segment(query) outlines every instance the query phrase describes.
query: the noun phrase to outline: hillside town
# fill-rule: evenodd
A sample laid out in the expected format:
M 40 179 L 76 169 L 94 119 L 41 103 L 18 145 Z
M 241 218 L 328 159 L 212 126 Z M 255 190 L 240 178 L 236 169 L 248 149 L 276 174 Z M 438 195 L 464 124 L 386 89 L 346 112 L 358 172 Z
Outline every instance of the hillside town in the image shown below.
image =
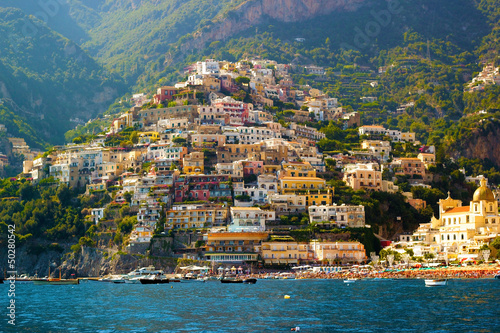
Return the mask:
M 40 182 L 65 184 L 73 188 L 85 188 L 85 195 L 98 198 L 111 197 L 104 205 L 86 210 L 86 218 L 102 231 L 116 232 L 115 216 L 125 210 L 134 218 L 134 224 L 123 250 L 129 253 L 147 254 L 153 238 L 189 233 L 188 240 L 175 246 L 174 254 L 189 258 L 227 263 L 261 262 L 265 264 L 296 265 L 307 263 L 362 263 L 373 259 L 360 241 L 349 239 L 315 239 L 303 241 L 292 233 L 298 224 L 317 225 L 330 229 L 367 228 L 364 206 L 334 202 L 336 188 L 330 184 L 334 169 L 341 170 L 341 180 L 354 191 L 401 193 L 409 205 L 419 212 L 431 204 L 398 187 L 395 181 L 398 175 L 406 177 L 411 187 L 431 188 L 436 157 L 435 147 L 422 145 L 414 134 L 374 124 L 362 124 L 359 114 L 340 105 L 337 99 L 309 86 L 296 83 L 289 74 L 292 66 L 268 60 L 246 60 L 235 63 L 206 59 L 185 69 L 187 80 L 174 85 L 158 87 L 155 95 L 137 94 L 132 96 L 134 106 L 125 113 L 114 116 L 105 132 L 37 155 L 25 155 L 22 176 L 36 184 Z M 469 205 L 451 197 L 439 200 L 439 215 L 425 221 L 412 233 L 402 233 L 389 240 L 377 235 L 386 248 L 404 254 L 410 250 L 418 257 L 430 257 L 441 261 L 480 259 L 482 247 L 498 237 L 500 232 L 499 193 L 489 187 L 487 179 L 479 175 L 467 176 L 463 176 L 479 185 Z M 329 121 L 356 131 L 360 139 L 359 146 L 351 150 L 320 150 L 318 143 L 326 137 L 325 133 L 307 124 L 313 121 Z M 324 75 L 324 68 L 306 65 L 302 71 L 317 75 Z M 395 154 L 393 150 L 400 146 L 412 147 L 409 154 Z M 279 117 L 273 107 L 284 104 L 287 109 Z M 26 143 L 15 142 L 16 149 L 26 149 Z M 367 103 L 376 97 L 365 96 Z

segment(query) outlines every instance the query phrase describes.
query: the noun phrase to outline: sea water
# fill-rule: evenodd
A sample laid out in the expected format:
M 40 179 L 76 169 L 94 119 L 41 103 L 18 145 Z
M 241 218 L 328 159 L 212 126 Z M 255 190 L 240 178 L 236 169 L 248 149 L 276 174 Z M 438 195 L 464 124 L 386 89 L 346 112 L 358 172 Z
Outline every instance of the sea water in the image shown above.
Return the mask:
M 218 281 L 208 281 L 204 283 L 174 283 L 158 285 L 117 284 L 88 281 L 77 285 L 45 285 L 20 284 L 16 286 L 16 328 L 8 324 L 6 315 L 0 320 L 0 331 L 5 332 L 155 332 L 290 332 L 292 328 L 300 327 L 300 332 L 500 332 L 500 281 L 492 279 L 472 280 L 450 280 L 446 287 L 424 287 L 424 280 L 359 280 L 348 285 L 341 280 L 259 280 L 255 285 L 237 284 L 222 284 Z M 3 310 L 8 305 L 6 285 L 0 285 L 0 290 Z

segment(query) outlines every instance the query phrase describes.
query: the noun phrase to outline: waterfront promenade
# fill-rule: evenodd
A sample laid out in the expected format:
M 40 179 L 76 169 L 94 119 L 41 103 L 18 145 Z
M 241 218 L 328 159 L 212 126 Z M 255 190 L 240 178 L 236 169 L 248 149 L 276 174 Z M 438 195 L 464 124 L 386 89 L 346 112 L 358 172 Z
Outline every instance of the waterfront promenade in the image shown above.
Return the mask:
M 354 278 L 358 279 L 369 278 L 392 279 L 466 279 L 493 278 L 496 274 L 500 272 L 500 265 L 490 266 L 449 267 L 439 268 L 427 268 L 396 270 L 387 269 L 379 270 L 373 270 L 366 272 L 360 272 L 346 271 L 329 273 L 323 272 L 318 272 L 302 271 L 295 274 L 296 278 L 309 279 L 341 279 Z M 248 275 L 255 278 L 262 279 L 270 276 L 268 273 L 260 273 Z

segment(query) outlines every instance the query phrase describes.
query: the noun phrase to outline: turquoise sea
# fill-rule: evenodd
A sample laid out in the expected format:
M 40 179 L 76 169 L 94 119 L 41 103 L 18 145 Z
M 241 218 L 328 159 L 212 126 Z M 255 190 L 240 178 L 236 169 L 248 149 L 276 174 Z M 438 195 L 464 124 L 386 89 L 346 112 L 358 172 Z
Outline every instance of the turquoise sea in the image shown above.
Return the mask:
M 300 332 L 500 332 L 500 280 L 485 279 L 481 280 L 452 280 L 445 287 L 424 287 L 424 280 L 361 280 L 349 285 L 340 280 L 259 280 L 256 285 L 222 284 L 217 281 L 202 283 L 175 283 L 160 285 L 118 284 L 87 282 L 72 286 L 38 286 L 27 284 L 16 284 L 16 328 L 7 324 L 8 285 L 0 285 L 1 303 L 5 313 L 0 323 L 0 332 L 169 332 L 290 332 L 293 327 L 300 326 Z

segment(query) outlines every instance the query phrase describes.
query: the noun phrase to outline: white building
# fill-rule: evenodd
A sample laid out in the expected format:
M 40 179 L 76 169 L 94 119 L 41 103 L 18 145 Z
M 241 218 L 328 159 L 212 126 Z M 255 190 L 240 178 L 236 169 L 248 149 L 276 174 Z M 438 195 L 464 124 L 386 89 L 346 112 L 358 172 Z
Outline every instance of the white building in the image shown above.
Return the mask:
M 281 138 L 281 133 L 267 127 L 239 127 L 240 139 L 240 144 L 252 144 L 256 142 L 276 138 Z
M 310 223 L 317 222 L 322 222 L 334 224 L 338 226 L 359 227 L 365 227 L 365 217 L 364 206 L 360 205 L 344 205 L 346 204 L 339 205 L 333 204 L 335 205 L 323 205 L 317 206 L 313 205 L 308 207 L 308 210 L 310 218 Z
M 197 62 L 196 65 L 197 74 L 201 75 L 214 74 L 218 74 L 220 70 L 218 61 L 216 61 L 212 59 L 205 59 L 207 60 Z
M 262 210 L 257 207 L 230 207 L 231 222 L 228 226 L 228 231 L 233 232 L 254 232 L 265 231 L 266 227 L 266 221 L 271 221 L 275 220 L 276 216 L 276 211 L 268 211 Z

